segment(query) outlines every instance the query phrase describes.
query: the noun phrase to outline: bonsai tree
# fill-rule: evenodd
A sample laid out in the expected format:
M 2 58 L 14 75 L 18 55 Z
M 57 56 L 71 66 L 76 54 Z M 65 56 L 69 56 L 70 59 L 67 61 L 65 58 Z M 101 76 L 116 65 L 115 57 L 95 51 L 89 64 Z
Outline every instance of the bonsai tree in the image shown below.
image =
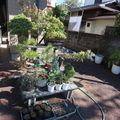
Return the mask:
M 74 67 L 70 64 L 66 64 L 65 67 L 64 75 L 63 80 L 64 82 L 68 82 L 69 79 L 74 76 L 75 72 Z
M 110 59 L 109 64 L 111 64 L 111 63 L 119 66 L 120 64 L 120 48 L 117 48 L 113 50 L 110 55 Z
M 28 35 L 28 31 L 31 30 L 32 30 L 32 22 L 23 14 L 18 14 L 20 15 L 16 15 L 8 24 L 8 30 L 13 34 L 17 34 L 19 38 L 20 37 L 27 36 Z
M 36 51 L 30 50 L 26 50 L 23 55 L 26 60 L 31 60 L 29 61 L 33 60 L 32 61 L 38 58 L 39 56 L 39 55 Z

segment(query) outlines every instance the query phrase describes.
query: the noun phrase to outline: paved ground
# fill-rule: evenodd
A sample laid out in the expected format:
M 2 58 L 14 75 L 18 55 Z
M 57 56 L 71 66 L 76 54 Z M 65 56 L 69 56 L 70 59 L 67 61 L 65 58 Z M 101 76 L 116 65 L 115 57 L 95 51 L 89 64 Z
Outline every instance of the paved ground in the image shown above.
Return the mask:
M 83 90 L 84 90 L 93 98 L 100 104 L 104 111 L 105 112 L 106 120 L 120 120 L 120 76 L 116 76 L 112 75 L 110 71 L 108 70 L 103 66 L 94 64 L 94 63 L 89 62 L 81 63 L 73 62 L 71 63 L 75 66 L 76 72 L 76 74 L 74 80 L 78 82 L 83 85 Z M 20 93 L 17 85 L 16 82 L 11 79 L 6 81 L 2 79 L 5 75 L 5 77 L 9 76 L 14 73 L 14 69 L 16 69 L 15 64 L 9 61 L 10 56 L 6 53 L 10 52 L 7 50 L 5 51 L 0 51 L 1 52 L 0 57 L 0 103 L 0 120 L 19 120 L 20 118 L 19 111 L 22 105 L 21 101 L 20 100 Z M 93 102 L 81 92 L 77 90 L 78 91 L 74 91 L 73 96 L 74 96 L 76 105 L 79 106 L 79 110 L 83 117 L 87 120 L 99 120 L 101 117 L 101 113 Z M 69 119 L 70 120 L 79 120 L 79 116 L 75 115 L 73 117 L 67 118 L 65 120 Z

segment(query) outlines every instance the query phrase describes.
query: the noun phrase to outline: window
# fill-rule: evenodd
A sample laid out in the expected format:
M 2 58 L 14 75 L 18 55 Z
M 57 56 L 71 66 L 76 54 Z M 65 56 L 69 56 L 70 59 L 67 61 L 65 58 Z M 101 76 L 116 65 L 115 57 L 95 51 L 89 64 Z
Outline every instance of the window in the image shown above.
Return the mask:
M 87 23 L 87 27 L 90 27 L 90 23 Z

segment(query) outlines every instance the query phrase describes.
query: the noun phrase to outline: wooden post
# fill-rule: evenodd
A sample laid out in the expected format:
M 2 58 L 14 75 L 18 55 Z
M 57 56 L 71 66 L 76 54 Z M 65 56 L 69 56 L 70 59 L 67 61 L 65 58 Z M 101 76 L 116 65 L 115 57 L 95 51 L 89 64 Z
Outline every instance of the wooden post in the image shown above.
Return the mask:
M 2 30 L 0 25 L 0 45 L 2 42 Z

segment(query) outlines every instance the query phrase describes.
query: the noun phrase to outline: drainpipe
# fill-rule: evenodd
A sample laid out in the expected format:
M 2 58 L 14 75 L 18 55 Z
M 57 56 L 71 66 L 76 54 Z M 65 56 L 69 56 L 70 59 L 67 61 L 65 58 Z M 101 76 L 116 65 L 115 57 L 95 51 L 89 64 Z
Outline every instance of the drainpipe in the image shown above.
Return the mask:
M 0 46 L 2 42 L 2 28 L 1 30 L 2 27 L 0 25 Z

